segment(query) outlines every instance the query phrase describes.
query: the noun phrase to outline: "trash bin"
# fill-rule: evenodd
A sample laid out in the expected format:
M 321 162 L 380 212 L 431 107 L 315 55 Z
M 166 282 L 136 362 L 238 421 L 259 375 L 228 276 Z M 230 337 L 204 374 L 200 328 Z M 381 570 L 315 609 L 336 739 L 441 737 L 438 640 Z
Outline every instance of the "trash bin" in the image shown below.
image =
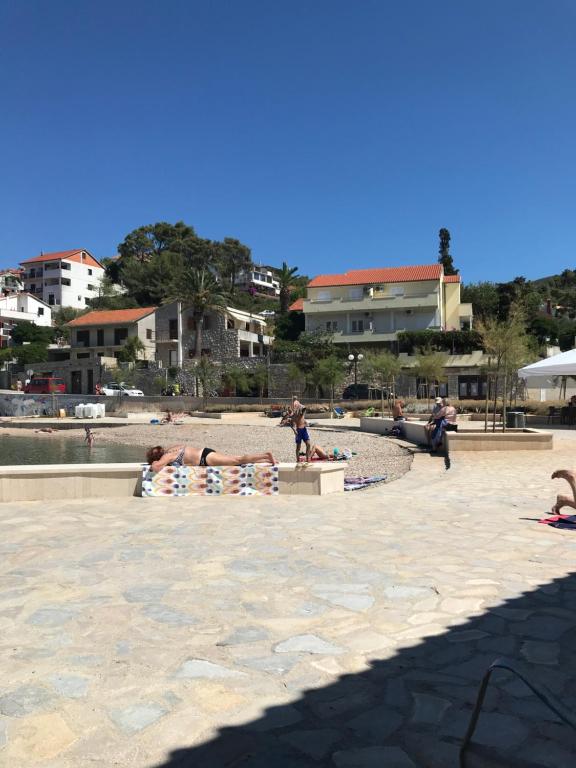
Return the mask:
M 513 428 L 524 429 L 526 426 L 526 417 L 524 412 L 518 411 L 508 411 L 506 415 L 506 428 Z

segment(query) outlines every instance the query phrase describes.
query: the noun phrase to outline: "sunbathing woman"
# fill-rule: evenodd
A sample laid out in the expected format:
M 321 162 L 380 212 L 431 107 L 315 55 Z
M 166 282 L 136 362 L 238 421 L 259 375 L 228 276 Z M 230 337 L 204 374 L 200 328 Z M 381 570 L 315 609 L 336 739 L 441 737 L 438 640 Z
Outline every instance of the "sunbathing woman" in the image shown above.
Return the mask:
M 260 463 L 276 464 L 272 452 L 238 455 L 227 455 L 208 448 L 201 449 L 183 445 L 178 445 L 166 449 L 161 446 L 152 447 L 147 451 L 146 456 L 153 472 L 158 472 L 164 467 L 169 465 L 178 467 L 186 465 L 193 466 L 238 466 L 243 464 Z

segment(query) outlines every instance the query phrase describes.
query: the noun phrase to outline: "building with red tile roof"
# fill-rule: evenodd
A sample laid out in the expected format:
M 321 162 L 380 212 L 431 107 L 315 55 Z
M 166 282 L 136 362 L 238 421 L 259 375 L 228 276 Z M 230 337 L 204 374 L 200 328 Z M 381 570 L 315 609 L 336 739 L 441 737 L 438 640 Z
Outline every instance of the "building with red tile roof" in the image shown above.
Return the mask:
M 349 270 L 340 274 L 325 274 L 314 277 L 308 284 L 306 299 L 295 301 L 289 309 L 304 312 L 307 332 L 321 330 L 333 334 L 334 342 L 349 345 L 361 345 L 369 349 L 375 345 L 390 346 L 397 341 L 400 331 L 449 330 L 472 327 L 472 305 L 462 305 L 460 299 L 460 275 L 445 276 L 442 265 L 436 262 L 431 264 Z
M 74 328 L 79 327 L 113 325 L 128 324 L 136 322 L 156 311 L 156 307 L 146 307 L 144 308 L 137 308 L 114 310 L 104 310 L 92 311 L 78 317 L 67 323 L 68 326 Z
M 97 297 L 104 272 L 102 264 L 85 249 L 72 249 L 63 251 L 44 253 L 21 262 L 24 272 L 24 289 L 39 298 L 47 302 L 50 306 L 83 309 L 89 305 L 90 299 Z

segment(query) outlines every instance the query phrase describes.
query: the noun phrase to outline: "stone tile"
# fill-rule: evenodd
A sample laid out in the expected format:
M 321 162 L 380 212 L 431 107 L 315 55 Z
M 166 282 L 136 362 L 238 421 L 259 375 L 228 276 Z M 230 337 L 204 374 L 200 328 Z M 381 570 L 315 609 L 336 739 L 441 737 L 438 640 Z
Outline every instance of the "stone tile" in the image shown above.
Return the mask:
M 511 624 L 510 628 L 510 632 L 517 635 L 528 638 L 532 638 L 540 640 L 555 641 L 560 639 L 562 635 L 571 630 L 576 629 L 576 623 L 552 617 L 548 617 L 544 620 L 538 616 L 533 616 L 524 622 Z
M 54 697 L 47 689 L 38 685 L 24 685 L 11 692 L 5 694 L 0 697 L 0 713 L 12 717 L 24 717 L 28 715 L 47 708 L 53 703 Z
M 381 705 L 363 713 L 347 722 L 347 727 L 354 731 L 362 740 L 380 743 L 385 740 L 392 734 L 399 729 L 403 722 L 403 718 L 395 711 L 384 705 Z
M 44 765 L 45 761 L 55 759 L 71 747 L 78 737 L 63 717 L 57 713 L 49 713 L 30 716 L 20 720 L 14 730 L 14 735 L 9 748 L 12 761 L 14 765 Z
M 532 664 L 549 665 L 555 666 L 559 663 L 560 645 L 555 642 L 535 641 L 529 640 L 523 642 L 520 650 L 523 657 Z
M 333 756 L 333 763 L 336 768 L 416 768 L 418 767 L 401 748 L 397 747 L 372 746 L 335 752 Z
M 507 751 L 520 746 L 526 741 L 530 734 L 530 727 L 519 719 L 510 715 L 493 712 L 482 712 L 474 736 L 474 742 L 489 747 L 495 747 Z
M 240 659 L 238 663 L 246 667 L 268 673 L 278 675 L 283 675 L 287 673 L 297 664 L 300 659 L 299 655 L 279 654 L 274 654 L 269 656 Z
M 335 744 L 342 738 L 342 734 L 336 730 L 327 728 L 323 729 L 322 728 L 314 730 L 296 730 L 281 736 L 280 738 L 297 750 L 317 761 L 321 760 L 330 754 Z
M 85 697 L 87 693 L 90 679 L 74 675 L 67 675 L 55 673 L 48 677 L 48 679 L 58 694 L 64 698 L 77 699 Z
M 422 693 L 413 693 L 415 704 L 414 712 L 412 718 L 412 722 L 419 725 L 438 725 L 442 719 L 445 713 L 451 707 L 451 702 L 445 699 Z
M 186 679 L 194 679 L 198 678 L 211 679 L 235 679 L 245 677 L 245 673 L 219 665 L 210 661 L 199 659 L 189 659 L 182 664 L 175 674 L 175 678 Z
M 8 742 L 8 722 L 5 718 L 0 718 L 0 750 L 6 746 Z
M 296 635 L 279 643 L 274 648 L 275 653 L 292 653 L 297 652 L 302 653 L 326 655 L 337 655 L 343 653 L 344 649 L 329 642 L 313 634 Z
M 142 614 L 156 622 L 173 626 L 191 626 L 198 623 L 197 619 L 188 614 L 164 605 L 151 603 L 145 606 L 142 610 Z
M 245 627 L 239 627 L 230 635 L 226 639 L 216 643 L 217 646 L 229 646 L 249 644 L 267 639 L 269 634 L 265 629 L 258 627 L 249 626 Z
M 130 603 L 156 603 L 162 599 L 168 590 L 168 584 L 151 584 L 149 585 L 136 585 L 123 592 L 123 596 L 126 601 Z
M 298 723 L 303 719 L 302 715 L 294 706 L 288 705 L 282 705 L 266 709 L 263 716 L 254 721 L 243 726 L 246 729 L 251 731 L 264 732 L 282 728 Z
M 78 615 L 78 611 L 72 609 L 64 606 L 51 606 L 36 610 L 27 620 L 28 624 L 41 627 L 56 627 L 64 625 L 73 619 Z
M 150 726 L 168 713 L 169 709 L 158 704 L 154 703 L 138 703 L 126 707 L 110 709 L 108 713 L 110 718 L 119 730 L 129 735 L 139 732 Z

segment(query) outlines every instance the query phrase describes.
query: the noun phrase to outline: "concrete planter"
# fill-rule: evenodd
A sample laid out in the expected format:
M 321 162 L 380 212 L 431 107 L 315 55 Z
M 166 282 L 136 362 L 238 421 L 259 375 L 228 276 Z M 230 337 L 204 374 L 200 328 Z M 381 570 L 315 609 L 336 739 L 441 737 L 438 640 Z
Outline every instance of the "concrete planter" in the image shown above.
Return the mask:
M 27 465 L 0 466 L 0 502 L 65 499 L 98 498 L 110 498 L 140 496 L 143 464 L 138 463 L 111 463 L 107 464 Z M 279 463 L 279 489 L 281 495 L 325 495 L 344 491 L 344 474 L 348 464 L 344 462 L 320 462 L 308 465 L 287 463 Z M 146 503 L 154 503 L 155 499 L 146 499 Z

